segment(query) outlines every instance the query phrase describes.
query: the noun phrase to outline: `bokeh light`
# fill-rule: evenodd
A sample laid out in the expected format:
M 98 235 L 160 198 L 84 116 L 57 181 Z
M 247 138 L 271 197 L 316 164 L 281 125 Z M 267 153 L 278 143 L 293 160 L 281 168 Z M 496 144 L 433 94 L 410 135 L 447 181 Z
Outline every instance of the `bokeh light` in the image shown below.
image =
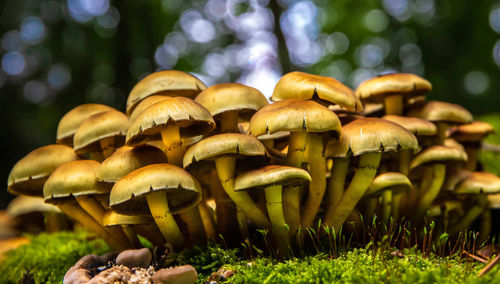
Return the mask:
M 43 22 L 37 17 L 28 17 L 24 19 L 21 25 L 20 34 L 21 37 L 25 43 L 30 45 L 39 44 L 45 38 L 46 32 L 45 26 Z
M 69 68 L 64 64 L 60 63 L 56 63 L 51 66 L 47 74 L 47 80 L 48 84 L 52 89 L 56 90 L 60 90 L 68 86 L 71 81 L 71 74 Z
M 1 62 L 1 65 L 4 72 L 9 75 L 18 75 L 22 73 L 25 69 L 26 65 L 26 61 L 24 56 L 21 53 L 17 52 L 9 52 L 3 55 Z
M 489 89 L 490 84 L 490 80 L 488 74 L 483 71 L 478 70 L 474 70 L 467 73 L 464 78 L 464 87 L 467 92 L 473 95 L 478 95 L 483 93 Z

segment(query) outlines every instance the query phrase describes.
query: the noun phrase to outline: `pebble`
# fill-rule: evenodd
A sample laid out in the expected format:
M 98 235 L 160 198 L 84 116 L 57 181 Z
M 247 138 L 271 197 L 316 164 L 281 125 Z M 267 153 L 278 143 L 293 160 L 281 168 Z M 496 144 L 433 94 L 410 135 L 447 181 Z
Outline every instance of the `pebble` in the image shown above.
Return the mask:
M 137 267 L 146 268 L 150 265 L 152 257 L 151 251 L 146 248 L 141 248 L 143 249 L 127 250 L 123 251 L 117 256 L 116 261 L 116 265 L 123 265 L 127 267 L 132 268 Z

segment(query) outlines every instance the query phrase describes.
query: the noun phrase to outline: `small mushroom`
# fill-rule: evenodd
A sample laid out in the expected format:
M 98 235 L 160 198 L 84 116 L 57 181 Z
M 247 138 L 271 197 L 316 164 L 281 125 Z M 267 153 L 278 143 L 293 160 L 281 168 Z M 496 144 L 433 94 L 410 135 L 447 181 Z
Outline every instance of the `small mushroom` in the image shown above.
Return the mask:
M 485 138 L 490 134 L 494 132 L 493 126 L 487 123 L 478 121 L 474 121 L 474 122 L 453 127 L 450 130 L 450 137 L 458 141 L 464 145 L 468 158 L 465 168 L 471 171 L 475 171 L 477 167 L 477 163 L 478 153 L 481 147 L 481 141 Z
M 65 216 L 56 206 L 45 203 L 42 197 L 26 196 L 21 195 L 12 200 L 7 207 L 7 214 L 13 217 L 17 226 L 21 227 L 23 232 L 38 233 L 44 230 L 50 233 L 62 230 L 67 228 L 67 222 Z

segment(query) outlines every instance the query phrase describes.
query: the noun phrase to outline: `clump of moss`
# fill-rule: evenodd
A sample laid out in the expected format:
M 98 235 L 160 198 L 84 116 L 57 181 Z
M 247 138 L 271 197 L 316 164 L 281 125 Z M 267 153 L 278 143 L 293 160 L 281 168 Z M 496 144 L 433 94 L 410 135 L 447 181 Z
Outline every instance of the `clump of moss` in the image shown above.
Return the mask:
M 8 252 L 5 260 L 0 265 L 0 283 L 17 283 L 26 277 L 31 278 L 36 283 L 61 283 L 66 271 L 78 261 L 82 257 L 89 254 L 96 254 L 101 255 L 111 250 L 103 240 L 94 238 L 88 233 L 84 231 L 76 232 L 60 232 L 52 234 L 43 233 L 39 235 L 30 237 L 30 243 Z

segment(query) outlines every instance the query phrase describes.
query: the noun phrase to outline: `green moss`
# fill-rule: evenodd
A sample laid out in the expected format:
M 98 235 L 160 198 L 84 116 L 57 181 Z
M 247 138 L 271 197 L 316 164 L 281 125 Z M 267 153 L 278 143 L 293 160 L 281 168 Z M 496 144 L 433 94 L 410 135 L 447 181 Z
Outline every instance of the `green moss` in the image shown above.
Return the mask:
M 91 238 L 87 232 L 81 231 L 76 233 L 70 232 L 62 232 L 51 234 L 44 233 L 36 236 L 30 237 L 30 243 L 20 247 L 7 253 L 7 258 L 0 265 L 0 283 L 17 283 L 24 278 L 26 274 L 30 275 L 36 283 L 61 283 L 65 272 L 82 257 L 88 254 L 96 254 L 100 255 L 110 251 L 109 247 L 100 239 Z

